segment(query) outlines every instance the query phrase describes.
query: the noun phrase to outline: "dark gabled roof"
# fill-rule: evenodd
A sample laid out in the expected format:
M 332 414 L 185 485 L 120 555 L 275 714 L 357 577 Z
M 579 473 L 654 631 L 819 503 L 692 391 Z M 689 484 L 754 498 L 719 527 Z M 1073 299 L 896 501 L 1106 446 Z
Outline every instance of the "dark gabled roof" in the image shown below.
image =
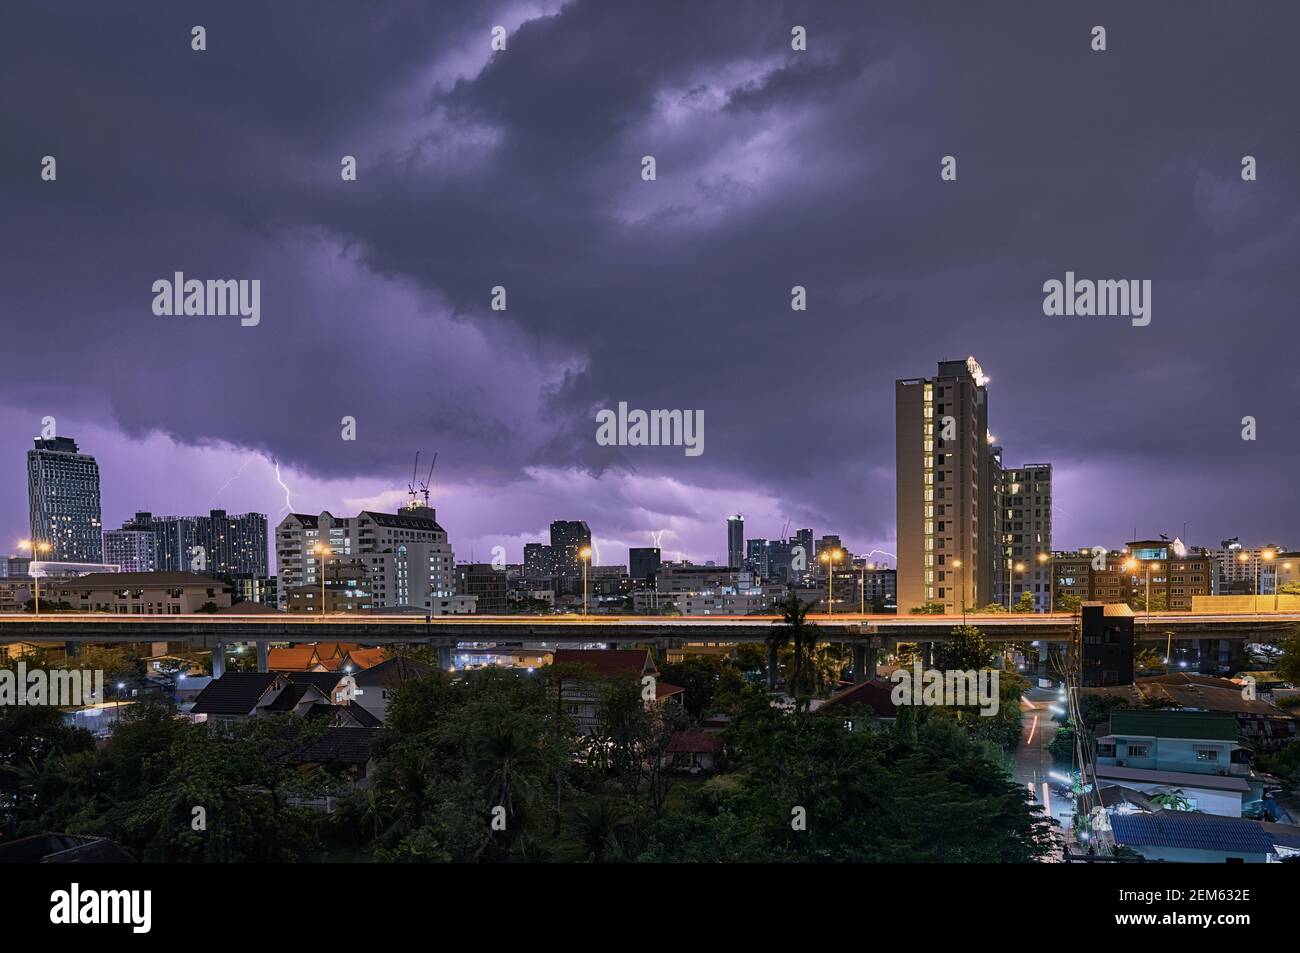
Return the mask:
M 259 702 L 281 675 L 277 673 L 239 672 L 229 672 L 210 682 L 196 698 L 192 712 L 196 714 L 211 714 L 246 715 L 252 712 Z
M 354 672 L 352 677 L 360 687 L 380 686 L 391 687 L 399 684 L 403 681 L 425 677 L 431 674 L 436 670 L 434 666 L 416 659 L 392 657 L 376 665 Z
M 293 513 L 292 517 L 302 523 L 305 528 L 316 528 L 318 524 L 318 516 L 316 515 Z
M 333 691 L 347 675 L 339 672 L 295 672 L 284 673 L 291 683 L 314 685 L 328 700 L 333 701 Z
M 833 694 L 817 711 L 833 710 L 854 705 L 869 706 L 877 717 L 887 719 L 897 717 L 897 709 L 891 700 L 892 690 L 892 683 L 885 679 L 877 679 L 866 681 L 840 692 Z
M 325 730 L 320 738 L 291 755 L 290 760 L 299 763 L 317 764 L 336 763 L 364 765 L 370 758 L 370 745 L 377 731 L 369 727 L 332 727 Z
M 61 833 L 47 832 L 13 840 L 0 845 L 0 863 L 73 863 L 77 864 L 100 863 L 135 863 L 135 857 L 114 842 L 102 837 Z
M 327 695 L 309 683 L 290 682 L 272 702 L 265 706 L 265 711 L 276 712 L 290 712 L 300 704 L 308 693 L 313 693 L 321 700 L 317 703 L 323 703 L 329 700 Z
M 1232 853 L 1270 853 L 1273 849 L 1273 837 L 1255 820 L 1192 812 L 1166 810 L 1151 814 L 1116 814 L 1109 819 L 1116 842 L 1122 845 L 1207 850 Z
M 380 719 L 358 702 L 351 701 L 338 706 L 350 719 L 357 723 L 360 728 L 377 728 L 382 727 L 383 723 Z
M 363 511 L 360 515 L 369 518 L 378 526 L 393 528 L 443 532 L 443 528 L 437 523 L 436 519 L 415 515 L 381 513 L 372 511 Z

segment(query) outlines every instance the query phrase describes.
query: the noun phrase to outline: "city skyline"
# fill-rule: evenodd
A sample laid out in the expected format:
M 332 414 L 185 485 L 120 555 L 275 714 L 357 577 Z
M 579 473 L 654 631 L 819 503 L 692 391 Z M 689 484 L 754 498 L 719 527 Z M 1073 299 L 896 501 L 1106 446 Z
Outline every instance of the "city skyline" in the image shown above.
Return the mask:
M 97 11 L 94 30 L 72 30 L 43 10 L 24 14 L 26 43 L 5 53 L 24 95 L 6 103 L 15 130 L 0 181 L 11 226 L 24 236 L 0 267 L 10 313 L 0 407 L 0 541 L 24 537 L 22 456 L 47 415 L 101 462 L 105 526 L 118 526 L 134 512 L 288 512 L 342 512 L 399 507 L 415 450 L 439 451 L 432 504 L 465 559 L 504 545 L 513 555 L 557 518 L 587 520 L 605 562 L 626 562 L 626 547 L 654 545 L 697 561 L 726 560 L 721 518 L 743 511 L 749 537 L 777 538 L 784 522 L 839 533 L 851 549 L 894 551 L 892 383 L 972 353 L 990 376 L 997 438 L 1014 458 L 1054 462 L 1057 547 L 1100 545 L 1167 532 L 1204 546 L 1234 535 L 1261 543 L 1297 538 L 1300 515 L 1270 512 L 1258 501 L 1286 499 L 1300 423 L 1288 413 L 1288 375 L 1263 373 L 1294 338 L 1295 152 L 1283 12 L 1106 8 L 1112 48 L 1095 54 L 1070 14 L 1028 3 L 988 31 L 979 10 L 799 9 L 735 17 L 726 5 L 682 6 L 680 16 L 623 5 L 537 3 L 504 10 L 449 2 L 358 31 L 346 8 L 319 10 L 308 44 L 288 11 L 205 10 L 211 43 L 201 55 L 163 37 L 190 34 L 192 14 L 158 5 L 145 32 L 125 11 Z M 708 451 L 598 445 L 595 412 L 619 404 L 707 410 Z M 1151 324 L 1043 314 L 1043 283 L 1074 274 L 1151 280 Z M 261 280 L 260 323 L 155 315 L 151 284 L 176 274 Z M 808 25 L 807 54 L 789 52 L 790 16 Z M 480 39 L 502 21 L 510 48 L 496 55 Z M 357 157 L 357 180 L 340 180 L 340 156 Z M 1240 178 L 1242 155 L 1258 157 L 1258 180 Z M 59 159 L 57 181 L 40 178 L 43 155 Z M 807 311 L 790 310 L 794 285 L 807 288 Z M 957 158 L 957 180 L 940 180 L 941 158 Z M 640 177 L 646 153 L 659 160 L 654 183 Z M 340 440 L 342 418 L 355 417 L 357 441 Z M 1258 420 L 1258 440 L 1240 439 L 1246 415 Z M 506 311 L 490 308 L 496 286 L 510 292 Z M 1046 102 L 1060 119 L 1030 126 Z

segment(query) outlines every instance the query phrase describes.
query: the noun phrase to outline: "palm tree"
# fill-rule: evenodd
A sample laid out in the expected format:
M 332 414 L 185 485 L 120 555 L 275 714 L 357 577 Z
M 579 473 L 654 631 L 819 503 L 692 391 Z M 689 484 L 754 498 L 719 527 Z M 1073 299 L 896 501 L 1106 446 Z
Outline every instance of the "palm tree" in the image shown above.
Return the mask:
M 806 675 L 811 676 L 818 632 L 815 626 L 807 622 L 807 614 L 813 603 L 804 603 L 799 600 L 795 587 L 791 585 L 786 601 L 778 604 L 781 610 L 781 622 L 766 639 L 769 652 L 769 687 L 774 690 L 775 661 L 778 650 L 788 644 L 793 645 L 793 668 L 789 686 L 792 694 L 797 698 L 801 689 L 808 689 Z
M 476 739 L 472 747 L 472 759 L 475 773 L 484 779 L 491 805 L 504 808 L 505 815 L 513 821 L 515 817 L 515 800 L 517 794 L 525 805 L 533 800 L 546 766 L 540 748 L 521 726 L 508 718 L 500 718 Z M 481 855 L 491 840 L 491 830 L 475 854 Z M 513 823 L 507 828 L 513 833 Z

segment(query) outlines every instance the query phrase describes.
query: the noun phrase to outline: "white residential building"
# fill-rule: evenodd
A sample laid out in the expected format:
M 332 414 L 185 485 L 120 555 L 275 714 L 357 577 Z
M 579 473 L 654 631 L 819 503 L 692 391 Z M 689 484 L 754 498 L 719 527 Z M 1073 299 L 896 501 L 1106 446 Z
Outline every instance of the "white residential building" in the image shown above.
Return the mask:
M 287 592 L 298 586 L 320 585 L 322 556 L 315 551 L 321 544 L 329 549 L 324 559 L 341 558 L 360 559 L 370 571 L 371 603 L 376 611 L 416 609 L 434 615 L 464 612 L 468 607 L 457 597 L 453 554 L 444 529 L 437 523 L 435 509 L 419 506 L 405 508 L 393 515 L 366 510 L 351 518 L 339 518 L 325 511 L 318 516 L 290 513 L 276 528 L 276 556 L 281 608 Z

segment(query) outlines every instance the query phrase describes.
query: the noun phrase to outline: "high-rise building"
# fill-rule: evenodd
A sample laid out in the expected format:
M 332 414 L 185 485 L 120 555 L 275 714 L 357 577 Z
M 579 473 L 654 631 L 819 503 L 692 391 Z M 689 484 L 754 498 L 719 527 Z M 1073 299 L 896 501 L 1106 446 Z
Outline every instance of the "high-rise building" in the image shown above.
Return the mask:
M 159 571 L 188 571 L 221 577 L 237 575 L 264 577 L 268 574 L 268 531 L 266 515 L 258 513 L 231 515 L 222 510 L 211 510 L 207 516 L 155 516 L 148 512 L 137 512 L 131 520 L 123 524 L 122 532 L 149 532 L 155 538 L 156 559 Z
M 795 544 L 803 548 L 803 556 L 806 563 L 810 566 L 815 558 L 815 553 L 814 532 L 812 528 L 802 528 L 797 531 L 794 538 Z
M 554 569 L 552 574 L 560 581 L 556 583 L 562 590 L 573 591 L 581 585 L 578 581 L 582 575 L 582 551 L 591 547 L 592 538 L 588 525 L 583 521 L 561 521 L 552 521 L 550 528 L 550 539 Z
M 1152 611 L 1191 611 L 1193 597 L 1212 594 L 1213 561 L 1200 550 L 1189 550 L 1180 545 L 1176 547 L 1169 541 L 1133 541 L 1122 549 L 1108 551 L 1101 549 L 1054 553 L 1050 564 L 1055 576 L 1053 598 L 1059 601 L 1063 595 L 1070 595 L 1082 602 L 1123 603 L 1145 610 L 1147 591 L 1151 594 Z
M 641 585 L 650 581 L 661 565 L 661 550 L 657 547 L 629 548 L 629 574 L 635 585 Z
M 1271 594 L 1275 592 L 1275 586 L 1284 573 L 1286 558 L 1278 558 L 1284 551 L 1284 547 L 1273 545 L 1255 548 L 1244 547 L 1237 538 L 1222 541 L 1219 548 L 1205 551 L 1214 565 L 1212 582 L 1214 594 L 1229 595 L 1256 594 L 1256 583 L 1260 594 Z
M 287 594 L 300 586 L 319 585 L 322 563 L 337 558 L 359 558 L 368 566 L 371 603 L 376 610 L 419 609 L 439 615 L 455 594 L 454 556 L 445 531 L 437 522 L 435 510 L 424 506 L 406 507 L 394 514 L 363 511 L 353 518 L 337 518 L 326 512 L 319 515 L 288 514 L 276 528 L 276 555 L 280 603 L 283 608 Z M 319 546 L 329 550 L 324 556 L 316 551 Z
M 1024 591 L 1032 594 L 1036 611 L 1049 611 L 1052 571 L 1049 561 L 1052 551 L 1052 468 L 1050 464 L 1030 464 L 1016 469 L 998 469 L 997 498 L 996 506 L 1001 538 L 1001 551 L 994 578 L 995 602 L 1006 605 L 1009 585 L 1011 604 L 1017 603 Z
M 526 579 L 533 580 L 550 579 L 554 574 L 554 562 L 552 549 L 549 545 L 538 543 L 527 543 L 524 547 L 523 575 Z
M 973 356 L 965 360 L 940 362 L 935 378 L 896 381 L 896 488 L 898 612 L 903 613 L 928 602 L 941 603 L 947 612 L 960 612 L 961 604 L 982 605 L 992 601 L 997 544 L 992 439 L 988 427 L 987 378 Z
M 50 543 L 51 548 L 43 557 L 50 561 L 101 563 L 103 558 L 100 481 L 99 469 L 94 456 L 80 453 L 76 441 L 66 437 L 35 439 L 35 447 L 27 453 L 30 535 L 33 540 Z
M 476 597 L 476 614 L 500 615 L 506 613 L 508 607 L 507 586 L 507 575 L 505 569 L 498 569 L 489 563 L 469 563 L 457 565 L 456 570 L 457 589 L 459 594 Z
M 142 530 L 120 529 L 105 531 L 104 536 L 104 557 L 106 562 L 117 565 L 120 572 L 158 572 L 157 540 L 153 533 Z
M 735 514 L 727 519 L 727 566 L 732 569 L 740 569 L 744 561 L 744 517 L 740 514 Z

